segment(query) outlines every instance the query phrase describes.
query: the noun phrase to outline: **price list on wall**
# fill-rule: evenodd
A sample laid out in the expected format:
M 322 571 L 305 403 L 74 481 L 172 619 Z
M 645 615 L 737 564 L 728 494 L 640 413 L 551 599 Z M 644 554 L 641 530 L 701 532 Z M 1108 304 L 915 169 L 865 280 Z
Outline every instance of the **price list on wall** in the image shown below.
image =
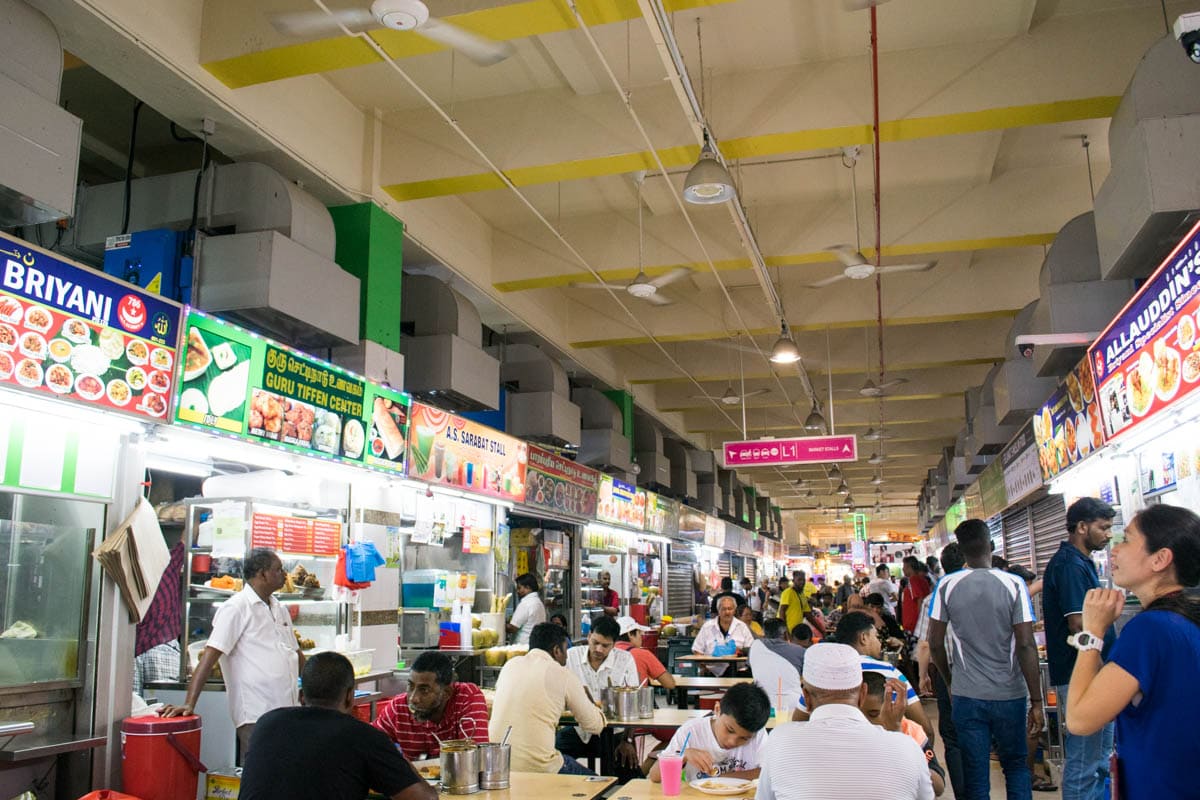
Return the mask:
M 341 523 L 337 521 L 261 513 L 254 513 L 251 525 L 251 545 L 256 548 L 263 547 L 286 553 L 320 556 L 331 556 L 336 554 L 341 542 Z

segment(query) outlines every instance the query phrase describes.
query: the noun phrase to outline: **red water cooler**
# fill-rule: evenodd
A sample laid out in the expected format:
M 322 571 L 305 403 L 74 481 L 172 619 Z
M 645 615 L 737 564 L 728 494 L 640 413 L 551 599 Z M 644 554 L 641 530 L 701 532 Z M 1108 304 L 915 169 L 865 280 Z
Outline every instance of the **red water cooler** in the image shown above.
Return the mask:
M 194 715 L 170 718 L 153 716 L 127 717 L 122 724 L 122 751 L 124 791 L 143 800 L 194 800 L 197 792 L 199 773 L 207 771 L 199 758 L 201 742 L 201 718 Z

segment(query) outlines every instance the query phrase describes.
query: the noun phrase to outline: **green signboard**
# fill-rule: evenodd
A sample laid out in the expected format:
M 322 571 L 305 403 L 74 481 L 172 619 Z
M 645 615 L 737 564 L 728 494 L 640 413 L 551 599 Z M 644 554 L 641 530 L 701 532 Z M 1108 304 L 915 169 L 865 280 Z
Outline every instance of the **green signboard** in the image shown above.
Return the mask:
M 966 508 L 964 500 L 960 498 L 959 500 L 950 505 L 946 512 L 944 520 L 947 532 L 951 533 L 967 518 L 966 513 Z
M 411 403 L 407 395 L 213 317 L 190 309 L 187 319 L 185 343 L 178 367 L 176 421 L 196 427 L 224 432 L 257 442 L 350 463 L 403 472 L 405 467 L 405 439 Z
M 855 541 L 866 541 L 868 537 L 868 519 L 866 514 L 860 513 L 853 514 L 854 534 Z
M 993 516 L 1003 511 L 1008 505 L 1007 494 L 1002 467 L 1000 459 L 994 459 L 981 473 L 978 481 L 981 497 L 984 518 Z

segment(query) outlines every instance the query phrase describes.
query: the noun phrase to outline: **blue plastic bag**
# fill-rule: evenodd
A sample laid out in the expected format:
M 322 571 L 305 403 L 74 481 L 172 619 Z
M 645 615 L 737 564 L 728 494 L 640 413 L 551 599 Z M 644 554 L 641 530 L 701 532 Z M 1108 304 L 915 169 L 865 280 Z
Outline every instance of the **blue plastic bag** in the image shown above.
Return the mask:
M 378 551 L 374 543 L 369 541 L 350 543 L 345 546 L 347 578 L 351 581 L 367 583 L 375 581 L 376 567 L 384 564 L 385 560 Z

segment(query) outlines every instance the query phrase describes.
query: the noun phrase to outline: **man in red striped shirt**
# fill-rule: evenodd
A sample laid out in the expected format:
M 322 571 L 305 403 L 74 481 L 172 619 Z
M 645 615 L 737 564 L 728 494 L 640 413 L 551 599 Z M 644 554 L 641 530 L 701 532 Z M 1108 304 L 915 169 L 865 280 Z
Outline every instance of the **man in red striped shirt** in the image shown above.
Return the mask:
M 408 692 L 395 697 L 383 707 L 373 725 L 388 735 L 410 761 L 438 757 L 440 753 L 439 739 L 444 740 L 468 738 L 481 743 L 488 741 L 488 713 L 485 699 L 479 687 L 471 683 L 455 682 L 451 660 L 443 653 L 428 651 L 421 654 L 413 663 Z

